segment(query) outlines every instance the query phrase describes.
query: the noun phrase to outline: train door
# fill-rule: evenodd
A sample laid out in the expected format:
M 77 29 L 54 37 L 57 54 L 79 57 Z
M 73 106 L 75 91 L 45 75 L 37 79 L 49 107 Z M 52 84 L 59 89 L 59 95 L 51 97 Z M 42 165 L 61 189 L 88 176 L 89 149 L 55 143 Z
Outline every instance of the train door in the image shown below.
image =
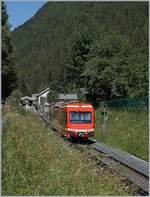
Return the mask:
M 53 117 L 52 124 L 53 128 L 57 130 L 58 130 L 58 110 L 54 109 L 53 112 L 52 117 L 53 115 L 52 119 Z
M 60 110 L 60 114 L 59 112 L 60 118 L 60 123 L 59 126 L 60 124 L 60 129 L 59 129 L 62 134 L 65 134 L 65 129 L 67 121 L 66 111 L 67 110 L 64 109 Z

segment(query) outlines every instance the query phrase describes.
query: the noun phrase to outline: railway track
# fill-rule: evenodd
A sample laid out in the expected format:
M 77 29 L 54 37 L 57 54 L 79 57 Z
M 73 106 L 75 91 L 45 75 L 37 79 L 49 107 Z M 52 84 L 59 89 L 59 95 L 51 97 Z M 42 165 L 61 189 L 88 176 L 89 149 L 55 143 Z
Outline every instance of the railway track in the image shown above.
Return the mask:
M 111 170 L 115 171 L 132 183 L 138 188 L 137 195 L 142 195 L 146 196 L 149 195 L 149 163 L 125 152 L 117 150 L 102 143 L 97 142 L 92 139 L 90 139 L 86 142 L 77 142 L 77 141 L 73 143 L 72 142 L 68 140 L 66 141 L 69 145 L 74 147 L 81 151 L 85 154 L 90 158 L 96 161 L 98 167 L 102 167 L 101 166 L 109 168 Z M 43 114 L 39 114 L 42 119 L 48 127 L 49 121 Z
M 94 159 L 97 163 L 97 165 L 109 168 L 110 169 L 115 171 L 121 175 L 121 176 L 126 177 L 126 179 L 136 185 L 138 189 L 138 195 L 148 195 L 149 193 L 149 174 L 145 175 L 145 171 L 141 169 L 138 170 L 137 167 L 132 165 L 133 164 L 130 160 L 130 155 L 123 153 L 122 157 L 128 157 L 128 160 L 125 162 L 116 157 L 114 159 L 114 152 L 115 154 L 117 150 L 114 149 L 114 150 L 110 147 L 106 146 L 105 144 L 97 143 L 98 142 L 92 143 L 90 141 L 90 145 L 80 145 L 82 144 L 74 145 L 83 152 L 85 152 L 90 158 Z M 106 154 L 106 152 L 102 149 L 107 147 L 108 152 L 110 150 L 111 150 L 110 154 Z M 143 160 L 142 160 L 137 164 L 140 165 L 143 163 Z M 133 157 L 131 154 L 131 158 Z M 137 160 L 138 161 L 139 161 L 138 157 Z M 135 160 L 136 162 L 136 157 Z

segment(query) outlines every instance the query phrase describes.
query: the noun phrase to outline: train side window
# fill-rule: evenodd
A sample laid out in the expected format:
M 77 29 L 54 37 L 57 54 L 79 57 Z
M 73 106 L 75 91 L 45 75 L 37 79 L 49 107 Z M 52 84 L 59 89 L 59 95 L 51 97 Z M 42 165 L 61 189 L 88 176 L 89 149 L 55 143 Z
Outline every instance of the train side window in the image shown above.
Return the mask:
M 62 126 L 66 126 L 65 125 L 67 121 L 66 120 L 66 113 L 67 112 L 64 111 L 60 112 L 60 123 Z
M 64 126 L 67 122 L 67 115 L 65 111 L 64 112 Z
M 66 112 L 64 110 L 63 114 L 64 112 L 64 127 L 67 121 L 66 120 Z
M 57 111 L 55 111 L 57 110 L 53 111 L 53 118 L 56 119 L 57 119 Z

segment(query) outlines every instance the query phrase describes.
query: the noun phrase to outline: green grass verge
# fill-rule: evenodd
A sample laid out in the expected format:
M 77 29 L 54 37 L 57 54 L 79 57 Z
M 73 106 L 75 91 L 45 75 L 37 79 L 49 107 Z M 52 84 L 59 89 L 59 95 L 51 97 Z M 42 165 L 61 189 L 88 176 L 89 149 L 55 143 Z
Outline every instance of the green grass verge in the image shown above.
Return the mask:
M 60 139 L 54 133 L 47 130 L 40 120 L 34 115 L 28 113 L 26 114 L 20 114 L 14 111 L 8 111 L 5 115 L 7 118 L 7 126 L 2 135 L 2 195 L 133 195 L 136 188 L 128 184 L 125 180 L 114 173 L 104 169 L 102 170 L 98 170 L 94 162 L 89 160 L 81 153 L 65 144 L 60 143 Z
M 103 142 L 113 147 L 120 149 L 136 156 L 145 160 L 148 160 L 149 150 L 149 142 L 148 123 L 148 112 L 144 112 L 138 113 L 122 111 L 107 110 L 107 114 L 108 118 L 106 121 L 106 132 L 101 132 L 103 131 L 102 127 L 101 110 L 99 109 L 95 111 L 96 120 L 95 131 L 95 139 L 97 139 L 97 141 Z

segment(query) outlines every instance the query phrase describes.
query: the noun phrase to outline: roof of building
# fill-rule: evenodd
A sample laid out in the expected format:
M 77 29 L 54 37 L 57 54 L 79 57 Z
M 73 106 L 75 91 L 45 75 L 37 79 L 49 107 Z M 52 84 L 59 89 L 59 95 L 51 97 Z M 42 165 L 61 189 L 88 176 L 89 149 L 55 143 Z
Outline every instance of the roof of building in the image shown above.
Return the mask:
M 34 99 L 34 98 L 27 96 L 22 97 L 20 99 L 21 101 L 28 100 L 33 101 Z
M 36 100 L 37 98 L 37 94 L 32 94 L 32 100 Z
M 38 94 L 32 94 L 32 97 L 34 97 L 38 96 Z
M 50 88 L 47 88 L 38 94 L 33 94 L 38 97 L 39 96 L 40 96 L 46 92 L 50 90 Z
M 78 99 L 78 98 L 77 94 L 59 94 L 59 99 L 63 100 L 67 100 Z

